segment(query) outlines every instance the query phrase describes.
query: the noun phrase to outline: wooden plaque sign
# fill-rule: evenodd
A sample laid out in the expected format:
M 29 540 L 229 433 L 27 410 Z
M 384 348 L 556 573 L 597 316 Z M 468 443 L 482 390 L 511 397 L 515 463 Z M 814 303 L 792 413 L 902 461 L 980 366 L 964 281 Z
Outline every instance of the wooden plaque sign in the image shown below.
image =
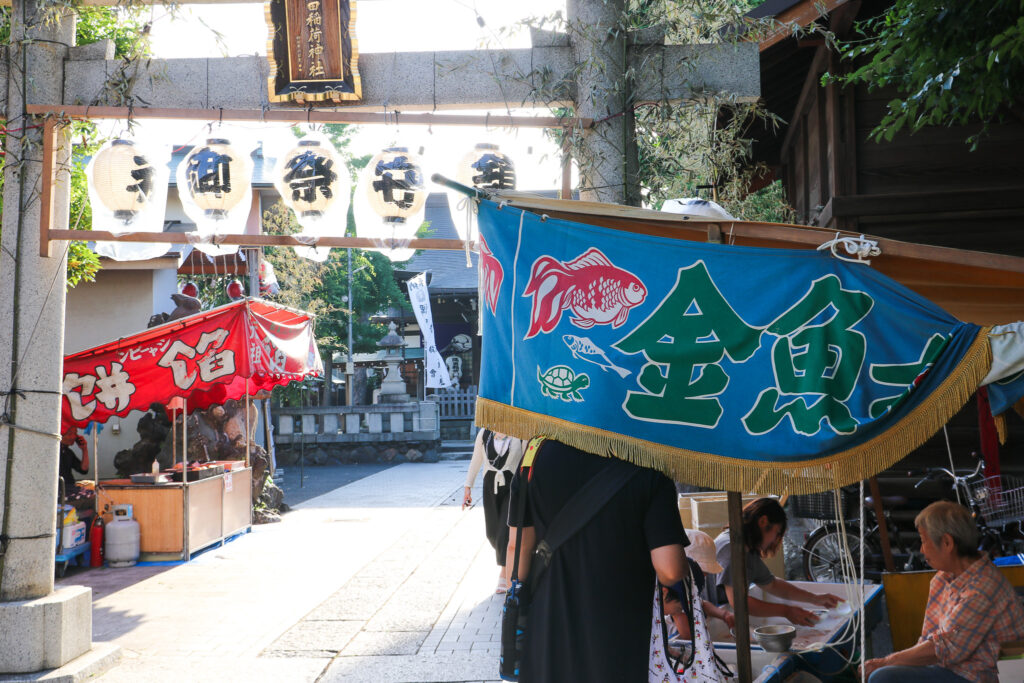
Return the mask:
M 264 6 L 270 33 L 268 44 L 268 60 L 271 68 L 268 83 L 269 98 L 273 102 L 282 102 L 339 104 L 344 101 L 357 101 L 361 99 L 361 84 L 358 69 L 358 53 L 355 32 L 356 0 L 271 0 Z

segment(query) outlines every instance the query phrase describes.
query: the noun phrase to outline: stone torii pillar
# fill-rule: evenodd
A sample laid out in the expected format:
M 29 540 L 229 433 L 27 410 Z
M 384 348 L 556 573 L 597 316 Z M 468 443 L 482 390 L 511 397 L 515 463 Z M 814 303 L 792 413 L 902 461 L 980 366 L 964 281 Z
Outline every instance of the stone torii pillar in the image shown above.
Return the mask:
M 42 147 L 43 131 L 38 121 L 24 116 L 26 103 L 61 103 L 65 60 L 74 39 L 75 16 L 43 16 L 43 3 L 32 0 L 15 0 L 11 12 L 11 38 L 6 86 L 6 119 L 7 127 L 2 234 L 0 245 L 0 362 L 0 673 L 24 673 L 57 668 L 91 651 L 91 590 L 84 587 L 62 587 L 54 592 L 54 573 L 61 379 L 64 321 L 66 264 L 65 243 L 54 244 L 54 257 L 40 257 L 39 232 L 43 178 Z M 55 155 L 58 183 L 53 189 L 52 214 L 55 226 L 66 227 L 69 201 L 69 145 L 62 144 Z M 117 651 L 108 645 L 101 656 Z

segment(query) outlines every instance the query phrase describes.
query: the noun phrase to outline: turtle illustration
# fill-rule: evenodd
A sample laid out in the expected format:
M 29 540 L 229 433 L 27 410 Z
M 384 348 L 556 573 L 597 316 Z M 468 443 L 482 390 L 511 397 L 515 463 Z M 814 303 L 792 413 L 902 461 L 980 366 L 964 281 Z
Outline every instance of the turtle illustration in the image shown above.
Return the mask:
M 580 391 L 589 387 L 590 383 L 588 375 L 584 374 L 577 375 L 569 366 L 559 365 L 553 367 L 542 373 L 538 365 L 538 380 L 541 386 L 541 394 L 554 398 L 560 398 L 564 401 L 583 401 Z

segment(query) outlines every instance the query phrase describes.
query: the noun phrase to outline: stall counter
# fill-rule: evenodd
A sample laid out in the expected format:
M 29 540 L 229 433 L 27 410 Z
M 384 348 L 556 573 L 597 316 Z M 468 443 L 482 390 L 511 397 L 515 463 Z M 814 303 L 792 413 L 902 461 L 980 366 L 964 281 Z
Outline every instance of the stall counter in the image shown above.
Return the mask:
M 109 505 L 132 504 L 133 516 L 140 526 L 140 561 L 188 560 L 194 552 L 224 540 L 251 527 L 251 468 L 240 468 L 194 482 L 146 484 L 134 483 L 129 479 L 101 480 L 98 493 L 100 509 L 108 510 L 103 521 L 110 522 Z

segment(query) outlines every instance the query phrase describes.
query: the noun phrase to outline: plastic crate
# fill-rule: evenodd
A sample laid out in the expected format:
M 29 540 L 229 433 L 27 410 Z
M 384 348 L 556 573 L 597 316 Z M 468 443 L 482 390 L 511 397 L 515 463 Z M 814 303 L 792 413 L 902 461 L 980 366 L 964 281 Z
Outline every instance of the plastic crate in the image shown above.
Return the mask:
M 835 495 L 831 490 L 822 493 L 794 495 L 789 498 L 790 514 L 795 517 L 824 520 L 838 520 L 838 515 L 836 510 Z M 860 515 L 860 508 L 856 493 L 841 488 L 840 496 L 844 520 L 858 519 Z

